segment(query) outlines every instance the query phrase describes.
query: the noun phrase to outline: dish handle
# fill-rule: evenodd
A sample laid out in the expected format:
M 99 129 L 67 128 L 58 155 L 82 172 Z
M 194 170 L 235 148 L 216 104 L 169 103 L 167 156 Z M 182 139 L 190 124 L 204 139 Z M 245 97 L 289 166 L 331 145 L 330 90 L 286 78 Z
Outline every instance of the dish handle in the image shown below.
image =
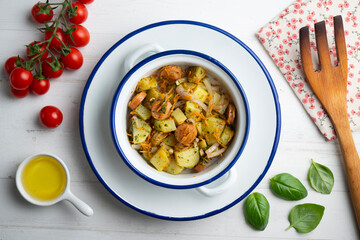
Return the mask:
M 94 213 L 92 208 L 80 199 L 73 194 L 69 189 L 66 193 L 65 191 L 64 199 L 68 201 L 72 204 L 82 213 L 87 216 L 92 216 L 93 214 Z
M 217 180 L 213 183 L 203 186 L 196 188 L 199 192 L 206 196 L 210 197 L 215 196 L 222 193 L 228 189 L 233 185 L 236 180 L 237 176 L 237 171 L 233 168 L 231 168 L 226 174 L 219 179 Z M 218 184 L 215 186 L 209 186 L 213 184 Z
M 158 53 L 163 51 L 166 50 L 159 45 L 154 43 L 150 43 L 139 48 L 127 56 L 124 61 L 124 68 L 125 72 L 127 72 L 131 69 L 139 62 L 147 57 L 148 57 L 156 53 Z

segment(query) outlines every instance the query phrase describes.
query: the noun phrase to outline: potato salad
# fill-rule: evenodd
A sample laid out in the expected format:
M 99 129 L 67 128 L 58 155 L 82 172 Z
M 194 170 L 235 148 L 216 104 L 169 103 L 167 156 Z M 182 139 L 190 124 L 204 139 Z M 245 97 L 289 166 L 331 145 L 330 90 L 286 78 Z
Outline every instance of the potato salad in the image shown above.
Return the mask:
M 208 164 L 224 154 L 234 135 L 234 125 L 236 109 L 229 96 L 218 83 L 218 79 L 210 77 L 202 66 L 187 66 L 168 65 L 161 68 L 151 75 L 140 79 L 132 97 L 128 104 L 130 115 L 128 135 L 132 148 L 137 150 L 149 164 L 159 171 L 164 171 L 170 174 L 179 174 L 185 169 L 192 169 L 196 172 L 202 171 Z

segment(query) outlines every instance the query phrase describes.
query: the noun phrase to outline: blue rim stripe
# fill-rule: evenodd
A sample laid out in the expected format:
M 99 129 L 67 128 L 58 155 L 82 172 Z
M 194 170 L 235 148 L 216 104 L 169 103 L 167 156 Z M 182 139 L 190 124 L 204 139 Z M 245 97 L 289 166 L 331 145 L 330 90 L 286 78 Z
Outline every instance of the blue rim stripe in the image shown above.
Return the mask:
M 121 81 L 116 91 L 112 102 L 110 118 L 110 123 L 112 136 L 115 143 L 116 148 L 118 152 L 130 169 L 131 169 L 138 175 L 147 181 L 159 186 L 164 187 L 176 189 L 186 189 L 198 187 L 212 182 L 224 175 L 234 165 L 241 155 L 243 151 L 247 141 L 249 133 L 250 125 L 250 115 L 248 102 L 244 91 L 241 85 L 237 79 L 228 68 L 225 67 L 222 63 L 215 59 L 205 54 L 194 51 L 186 50 L 170 50 L 168 51 L 161 52 L 148 57 L 137 64 L 127 73 Z M 244 104 L 246 115 L 246 121 L 245 132 L 244 137 L 237 153 L 234 158 L 226 168 L 222 171 L 212 178 L 202 182 L 196 184 L 186 185 L 175 185 L 163 183 L 155 180 L 146 175 L 141 172 L 135 167 L 132 164 L 126 156 L 121 147 L 117 137 L 115 125 L 115 111 L 121 91 L 123 87 L 130 77 L 140 68 L 146 64 L 161 57 L 180 54 L 196 56 L 204 59 L 216 65 L 224 71 L 233 81 L 237 87 L 242 97 Z
M 149 216 L 165 220 L 180 221 L 196 220 L 212 216 L 224 211 L 232 207 L 243 199 L 254 190 L 254 189 L 261 181 L 264 177 L 272 163 L 274 157 L 279 143 L 281 128 L 281 111 L 277 92 L 275 86 L 269 73 L 264 65 L 255 53 L 246 45 L 240 40 L 231 34 L 217 27 L 204 23 L 194 21 L 182 20 L 172 20 L 170 21 L 166 21 L 155 23 L 145 26 L 130 33 L 113 45 L 102 57 L 96 65 L 91 73 L 83 91 L 80 108 L 79 127 L 81 140 L 85 154 L 94 173 L 99 180 L 108 191 L 117 199 L 127 206 L 139 212 Z M 157 27 L 172 24 L 181 24 L 194 25 L 210 29 L 220 33 L 228 37 L 236 42 L 248 52 L 255 60 L 259 64 L 267 79 L 273 95 L 277 116 L 276 122 L 277 124 L 273 147 L 267 164 L 263 172 L 252 186 L 241 196 L 228 205 L 205 214 L 191 217 L 175 217 L 159 215 L 139 208 L 127 202 L 119 196 L 106 184 L 97 171 L 93 163 L 87 147 L 84 132 L 84 106 L 88 90 L 95 75 L 98 70 L 107 57 L 109 55 L 120 45 L 132 37 L 144 31 Z

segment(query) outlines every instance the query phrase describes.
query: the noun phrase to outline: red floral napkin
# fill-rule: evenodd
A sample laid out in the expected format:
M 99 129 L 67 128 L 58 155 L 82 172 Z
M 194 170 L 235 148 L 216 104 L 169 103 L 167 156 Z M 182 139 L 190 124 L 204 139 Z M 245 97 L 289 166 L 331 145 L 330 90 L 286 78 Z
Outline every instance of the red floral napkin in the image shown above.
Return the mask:
M 317 58 L 314 29 L 314 23 L 325 20 L 327 29 L 330 54 L 333 62 L 336 64 L 336 54 L 333 25 L 333 17 L 337 15 L 342 15 L 343 19 L 347 46 L 348 62 L 348 89 L 347 99 L 348 113 L 351 129 L 356 131 L 360 126 L 360 0 L 297 0 L 294 4 L 287 8 L 277 17 L 259 30 L 257 36 L 294 91 L 306 110 L 327 140 L 331 140 L 335 138 L 335 132 L 331 122 L 320 102 L 316 97 L 306 79 L 301 64 L 299 46 L 299 29 L 304 26 L 309 26 L 310 30 L 310 41 L 313 51 L 313 59 L 316 63 Z

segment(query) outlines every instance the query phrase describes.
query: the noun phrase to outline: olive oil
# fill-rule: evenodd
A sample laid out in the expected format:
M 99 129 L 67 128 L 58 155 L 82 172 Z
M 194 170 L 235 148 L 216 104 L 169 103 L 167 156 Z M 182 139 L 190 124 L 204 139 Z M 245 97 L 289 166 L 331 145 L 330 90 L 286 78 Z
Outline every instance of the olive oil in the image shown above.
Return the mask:
M 24 168 L 22 176 L 22 181 L 25 191 L 32 197 L 38 200 L 43 201 L 47 201 L 54 200 L 64 192 L 66 186 L 67 180 L 65 169 L 63 167 L 57 160 L 52 157 L 44 155 L 45 156 L 38 156 L 31 160 Z

